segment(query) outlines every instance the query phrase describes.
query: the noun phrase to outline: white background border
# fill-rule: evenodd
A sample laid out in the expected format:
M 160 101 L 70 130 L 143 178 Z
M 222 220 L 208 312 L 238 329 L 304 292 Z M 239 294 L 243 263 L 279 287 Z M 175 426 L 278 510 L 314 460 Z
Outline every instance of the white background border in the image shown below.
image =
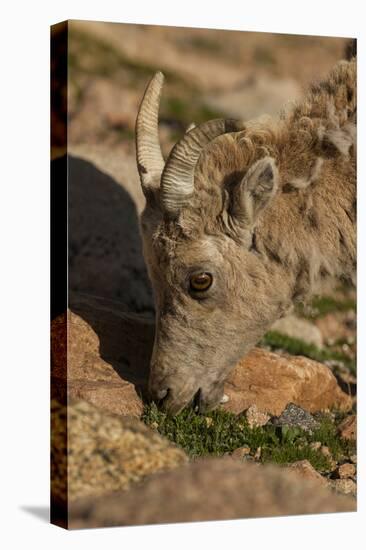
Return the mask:
M 49 25 L 67 19 L 85 19 L 259 31 L 358 37 L 359 59 L 359 97 L 365 98 L 364 42 L 364 21 L 361 1 L 324 0 L 243 2 L 230 0 L 215 4 L 211 1 L 186 0 L 182 3 L 159 0 L 124 2 L 104 0 L 41 2 L 14 1 L 1 8 L 1 99 L 0 103 L 1 169 L 1 316 L 1 435 L 0 536 L 2 548 L 89 548 L 148 548 L 225 548 L 233 545 L 246 548 L 317 549 L 358 549 L 365 543 L 365 526 L 361 524 L 365 509 L 364 470 L 364 429 L 365 407 L 364 382 L 365 338 L 359 342 L 359 479 L 359 510 L 357 514 L 343 514 L 157 526 L 67 532 L 49 524 L 23 507 L 47 507 L 49 496 L 49 325 Z M 364 244 L 365 180 L 365 163 L 360 153 L 359 158 L 359 281 L 366 281 L 365 265 L 362 250 Z M 359 335 L 366 334 L 364 316 L 365 289 L 359 283 Z M 365 113 L 361 103 L 358 118 L 359 151 L 363 151 L 365 143 Z

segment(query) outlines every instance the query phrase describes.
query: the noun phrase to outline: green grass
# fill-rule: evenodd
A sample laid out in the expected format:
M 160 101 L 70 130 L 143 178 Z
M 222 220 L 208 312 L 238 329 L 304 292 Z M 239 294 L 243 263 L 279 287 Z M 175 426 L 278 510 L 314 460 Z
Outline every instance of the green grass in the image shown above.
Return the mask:
M 328 446 L 335 460 L 341 459 L 353 452 L 354 446 L 340 439 L 337 433 L 336 426 L 329 416 L 322 416 L 318 418 L 319 428 L 310 433 L 296 427 L 278 427 L 271 425 L 251 429 L 243 415 L 238 415 L 219 409 L 209 413 L 205 416 L 199 414 L 190 409 L 185 410 L 175 416 L 171 416 L 159 410 L 154 403 L 145 406 L 142 419 L 146 424 L 154 428 L 161 434 L 185 450 L 191 458 L 206 456 L 221 456 L 243 446 L 249 446 L 253 455 L 257 448 L 261 447 L 261 462 L 274 462 L 278 464 L 286 464 L 298 460 L 307 459 L 319 472 L 327 472 L 331 469 L 329 459 L 318 450 L 311 448 L 310 443 L 318 440 L 324 445 Z
M 303 316 L 310 319 L 314 319 L 325 316 L 329 313 L 339 312 L 356 311 L 356 300 L 349 298 L 339 299 L 337 300 L 329 296 L 320 296 L 314 298 L 309 306 L 304 306 L 302 305 L 298 306 L 298 312 Z
M 337 426 L 345 415 L 340 413 L 333 415 L 316 414 L 318 427 L 311 433 L 298 427 L 278 426 L 268 425 L 251 429 L 248 424 L 244 415 L 236 415 L 222 409 L 218 409 L 203 416 L 190 409 L 185 410 L 174 417 L 162 412 L 154 404 L 145 406 L 142 418 L 145 423 L 155 428 L 158 432 L 184 449 L 192 458 L 210 455 L 219 456 L 232 453 L 236 448 L 247 446 L 251 449 L 250 456 L 253 457 L 258 447 L 261 447 L 260 461 L 281 464 L 286 464 L 301 460 L 307 459 L 318 472 L 329 475 L 334 466 L 333 461 L 342 462 L 355 452 L 355 444 L 341 439 L 337 432 Z M 293 355 L 302 355 L 321 362 L 332 361 L 342 364 L 355 374 L 356 368 L 355 361 L 347 355 L 329 346 L 320 349 L 299 339 L 292 338 L 277 332 L 271 331 L 265 335 L 260 344 L 275 350 L 281 350 Z M 347 311 L 355 307 L 354 301 L 345 299 L 340 302 L 327 297 L 314 299 L 314 312 L 318 316 L 334 311 Z M 331 455 L 326 457 L 319 449 L 311 447 L 312 442 L 320 442 L 322 446 L 328 447 Z
M 354 375 L 356 372 L 356 361 L 343 353 L 329 348 L 331 347 L 319 349 L 315 345 L 307 343 L 299 339 L 293 338 L 275 331 L 269 331 L 263 338 L 259 345 L 267 346 L 274 350 L 283 350 L 292 355 L 302 355 L 320 362 L 331 361 L 336 361 L 344 364 Z

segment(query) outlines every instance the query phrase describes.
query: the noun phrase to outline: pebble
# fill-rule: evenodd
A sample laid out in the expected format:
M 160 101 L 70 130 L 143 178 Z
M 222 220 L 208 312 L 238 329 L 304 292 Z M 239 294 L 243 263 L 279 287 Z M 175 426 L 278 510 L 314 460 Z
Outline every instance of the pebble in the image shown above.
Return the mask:
M 328 460 L 330 472 L 331 471 L 333 472 L 337 467 L 337 463 L 333 458 L 328 446 L 321 446 L 319 450 Z
M 270 415 L 259 410 L 258 409 L 256 405 L 251 405 L 246 411 L 245 415 L 249 426 L 251 428 L 257 427 L 261 427 L 266 425 L 270 419 Z
M 320 447 L 320 451 L 324 456 L 328 457 L 331 457 L 331 453 L 329 449 L 329 447 L 323 445 Z
M 261 456 L 262 449 L 260 448 L 262 447 L 258 447 L 254 455 L 254 459 L 256 460 L 260 460 Z
M 240 460 L 245 458 L 250 454 L 251 450 L 249 446 L 244 446 L 234 450 L 231 455 L 233 458 L 240 459 Z
M 340 479 L 349 478 L 353 477 L 355 475 L 356 471 L 354 464 L 348 463 L 344 463 L 338 467 L 338 471 L 337 472 Z
M 288 469 L 296 473 L 299 477 L 316 482 L 318 485 L 326 487 L 328 484 L 327 480 L 318 472 L 315 469 L 308 460 L 300 460 L 293 463 L 289 464 Z
M 338 479 L 333 481 L 333 486 L 337 492 L 347 495 L 348 494 L 355 496 L 357 492 L 357 488 L 356 484 L 353 480 L 349 479 Z
M 340 436 L 344 439 L 350 440 L 354 440 L 356 439 L 357 427 L 357 420 L 356 415 L 352 415 L 347 417 L 339 424 L 338 429 Z

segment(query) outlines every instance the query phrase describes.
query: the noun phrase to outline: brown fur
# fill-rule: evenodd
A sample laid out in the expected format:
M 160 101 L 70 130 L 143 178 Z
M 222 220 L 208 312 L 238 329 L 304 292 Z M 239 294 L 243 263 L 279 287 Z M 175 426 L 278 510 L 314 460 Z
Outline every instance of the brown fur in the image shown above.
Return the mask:
M 319 282 L 327 277 L 354 279 L 356 262 L 356 165 L 356 60 L 339 62 L 326 80 L 312 87 L 305 99 L 279 121 L 249 123 L 245 131 L 221 136 L 215 140 L 202 152 L 195 174 L 195 192 L 175 222 L 165 218 L 158 207 L 159 197 L 155 195 L 150 199 L 142 216 L 144 251 L 155 294 L 157 317 L 156 339 L 151 365 L 150 389 L 155 398 L 166 396 L 163 404 L 172 412 L 177 412 L 199 392 L 200 409 L 216 406 L 222 397 L 224 380 L 236 361 L 258 341 L 275 320 L 284 315 L 296 301 L 305 300 L 315 292 Z M 187 278 L 192 271 L 210 271 L 214 276 L 214 286 L 199 299 L 191 296 L 187 286 Z M 258 163 L 259 183 L 254 182 L 252 191 L 245 191 L 251 182 L 244 183 Z M 268 183 L 261 166 L 267 166 Z

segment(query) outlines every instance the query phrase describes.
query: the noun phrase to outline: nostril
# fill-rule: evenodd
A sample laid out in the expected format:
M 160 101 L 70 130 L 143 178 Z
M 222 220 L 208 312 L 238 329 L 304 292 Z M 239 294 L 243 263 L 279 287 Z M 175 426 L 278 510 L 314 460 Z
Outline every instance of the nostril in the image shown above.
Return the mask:
M 161 400 L 165 398 L 168 393 L 168 389 L 163 389 L 155 392 L 155 395 L 156 399 Z
M 155 401 L 160 401 L 164 399 L 167 395 L 169 391 L 169 388 L 165 387 L 163 386 L 165 385 L 155 384 L 151 384 L 149 388 L 149 394 L 151 399 Z

